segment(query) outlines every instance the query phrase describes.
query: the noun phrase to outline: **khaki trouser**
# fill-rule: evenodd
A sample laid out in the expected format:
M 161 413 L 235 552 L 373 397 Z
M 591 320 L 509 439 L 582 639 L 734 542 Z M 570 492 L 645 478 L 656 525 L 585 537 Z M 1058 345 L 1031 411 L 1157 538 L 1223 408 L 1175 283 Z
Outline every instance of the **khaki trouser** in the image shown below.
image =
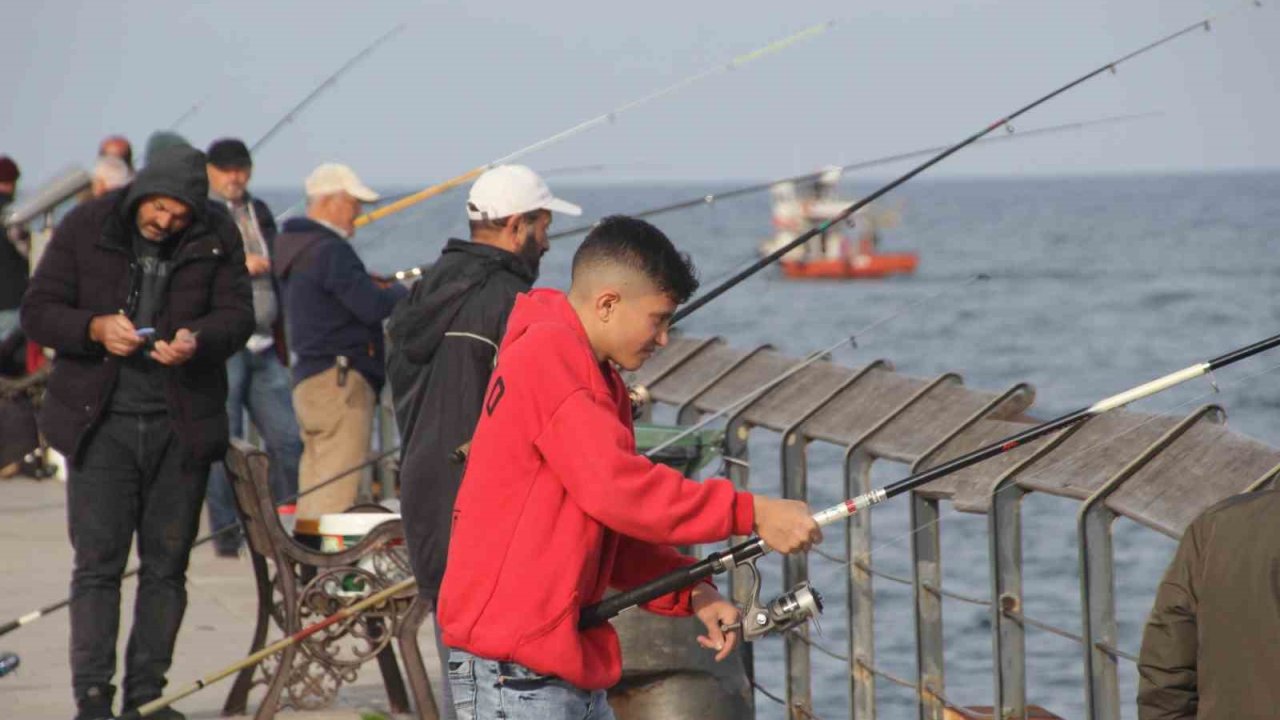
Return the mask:
M 347 372 L 344 386 L 338 385 L 338 369 L 334 367 L 306 379 L 293 388 L 293 401 L 304 446 L 299 468 L 299 491 L 303 492 L 368 460 L 376 398 L 371 386 L 361 374 L 353 369 Z M 367 475 L 369 468 L 363 468 L 334 483 L 299 498 L 296 511 L 298 520 L 317 520 L 321 514 L 345 512 L 355 502 L 361 479 Z

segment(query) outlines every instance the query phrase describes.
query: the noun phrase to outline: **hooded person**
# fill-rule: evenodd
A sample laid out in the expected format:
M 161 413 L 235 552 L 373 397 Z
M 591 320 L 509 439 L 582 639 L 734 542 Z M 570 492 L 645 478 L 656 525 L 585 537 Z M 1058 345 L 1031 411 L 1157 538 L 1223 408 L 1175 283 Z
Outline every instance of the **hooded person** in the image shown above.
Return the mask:
M 209 464 L 224 454 L 228 443 L 226 359 L 245 344 L 255 325 L 242 244 L 235 226 L 223 213 L 208 213 L 205 155 L 187 145 L 158 150 L 130 185 L 77 206 L 58 226 L 30 283 L 21 310 L 22 327 L 30 339 L 57 352 L 39 424 L 51 444 L 69 459 L 67 516 L 74 557 L 70 611 L 72 682 L 81 720 L 113 717 L 115 650 L 119 625 L 120 581 L 136 533 L 140 562 L 135 618 L 126 658 L 123 690 L 126 711 L 161 696 L 186 603 L 185 572 L 199 522 Z M 169 709 L 151 717 L 181 718 Z
M 471 240 L 449 239 L 439 258 L 392 314 L 388 329 L 388 371 L 402 443 L 401 474 L 402 513 L 420 595 L 434 602 L 444 572 L 453 502 L 463 475 L 465 450 L 481 412 L 484 395 L 511 310 L 519 294 L 529 291 L 538 274 L 539 260 L 549 247 L 547 232 L 553 212 L 574 216 L 581 214 L 580 207 L 555 197 L 545 183 L 532 169 L 512 164 L 490 169 L 472 185 L 467 204 Z

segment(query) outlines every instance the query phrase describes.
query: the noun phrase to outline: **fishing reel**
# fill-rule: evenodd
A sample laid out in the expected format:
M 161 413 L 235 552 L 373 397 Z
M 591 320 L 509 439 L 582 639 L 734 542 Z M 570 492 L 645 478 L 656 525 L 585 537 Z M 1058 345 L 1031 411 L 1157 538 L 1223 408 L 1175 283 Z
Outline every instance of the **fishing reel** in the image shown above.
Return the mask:
M 639 419 L 643 414 L 652 401 L 652 397 L 646 386 L 637 384 L 629 386 L 627 390 L 631 405 L 633 419 Z
M 760 598 L 761 578 L 754 560 L 744 563 L 752 578 L 751 600 L 743 612 L 741 621 L 723 627 L 724 631 L 741 630 L 744 640 L 749 642 L 774 633 L 784 633 L 803 625 L 812 619 L 817 626 L 817 620 L 824 608 L 822 595 L 806 581 L 798 584 L 789 591 L 762 605 Z

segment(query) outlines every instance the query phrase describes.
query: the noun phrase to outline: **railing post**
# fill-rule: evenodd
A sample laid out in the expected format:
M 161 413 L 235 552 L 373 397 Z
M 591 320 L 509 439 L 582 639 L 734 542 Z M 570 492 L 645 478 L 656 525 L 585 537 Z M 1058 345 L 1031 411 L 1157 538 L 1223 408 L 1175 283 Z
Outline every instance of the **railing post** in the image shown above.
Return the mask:
M 1116 514 L 1107 507 L 1106 500 L 1145 465 L 1204 417 L 1220 423 L 1225 416 L 1220 407 L 1210 405 L 1202 407 L 1174 426 L 1106 482 L 1083 503 L 1078 513 L 1078 523 L 1082 611 L 1087 709 L 1091 720 L 1117 720 L 1121 717 L 1117 657 L 1103 649 L 1116 646 L 1118 633 L 1115 612 L 1115 584 L 1112 527 Z
M 919 717 L 923 720 L 942 720 L 945 707 L 938 693 L 945 688 L 942 607 L 941 597 L 938 591 L 942 583 L 940 541 L 939 502 L 913 491 L 910 500 L 911 545 L 914 573 L 913 595 L 915 602 L 916 650 L 919 682 Z
M 749 486 L 749 452 L 748 448 L 749 426 L 739 418 L 732 418 L 726 426 L 723 457 L 725 461 L 727 478 L 740 490 L 746 490 Z M 734 568 L 730 573 L 730 593 L 734 604 L 741 608 L 747 606 L 750 600 L 751 579 L 747 570 L 743 568 Z M 741 649 L 745 672 L 749 681 L 754 682 L 754 654 L 752 644 L 744 643 Z M 731 544 L 737 544 L 746 538 L 735 536 L 730 539 Z M 749 699 L 754 717 L 754 692 Z
M 942 720 L 946 709 L 943 694 L 945 687 L 945 663 L 942 606 L 941 535 L 939 501 L 918 491 L 912 491 L 910 510 L 914 587 L 919 716 L 924 720 Z M 985 404 L 938 440 L 912 464 L 912 472 L 918 472 L 930 466 L 950 442 L 981 420 L 995 414 L 1012 401 L 1025 399 L 1033 391 L 1024 383 L 1018 383 Z
M 807 623 L 785 637 L 787 680 L 787 698 L 789 707 L 812 707 L 810 649 L 806 641 L 809 636 L 809 628 Z M 783 498 L 802 500 L 807 500 L 806 442 L 796 434 L 784 434 L 781 456 L 783 492 Z M 783 585 L 787 590 L 808 578 L 808 557 L 806 553 L 794 553 L 783 557 Z M 796 637 L 794 633 L 800 633 L 803 637 Z
M 994 708 L 998 708 L 1000 720 L 1021 720 L 1027 716 L 1025 626 L 1005 613 L 1023 613 L 1021 508 L 1023 498 L 1029 493 L 1016 483 L 1023 473 L 1080 427 L 1083 423 L 1059 433 L 1039 447 L 1028 457 L 1004 473 L 993 486 L 988 521 L 990 574 L 991 580 Z
M 875 675 L 871 670 L 875 665 L 873 577 L 870 572 L 872 543 L 872 512 L 854 513 L 846 523 L 845 544 L 849 565 L 847 598 L 849 621 L 849 634 L 848 645 L 850 664 L 851 717 L 860 720 L 874 720 L 876 714 L 875 691 Z M 844 464 L 845 497 L 855 497 L 871 491 L 871 469 L 874 458 L 852 447 L 846 452 Z

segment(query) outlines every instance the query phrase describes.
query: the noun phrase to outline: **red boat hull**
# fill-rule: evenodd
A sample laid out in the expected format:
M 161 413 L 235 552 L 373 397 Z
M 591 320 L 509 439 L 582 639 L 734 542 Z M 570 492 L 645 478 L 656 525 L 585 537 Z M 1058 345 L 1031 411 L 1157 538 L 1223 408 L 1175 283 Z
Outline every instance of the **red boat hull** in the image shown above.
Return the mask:
M 780 263 L 783 276 L 790 279 L 849 279 L 878 278 L 899 274 L 913 274 L 918 264 L 918 257 L 916 253 L 889 253 L 887 254 L 865 254 L 847 258 L 794 261 L 782 260 Z

